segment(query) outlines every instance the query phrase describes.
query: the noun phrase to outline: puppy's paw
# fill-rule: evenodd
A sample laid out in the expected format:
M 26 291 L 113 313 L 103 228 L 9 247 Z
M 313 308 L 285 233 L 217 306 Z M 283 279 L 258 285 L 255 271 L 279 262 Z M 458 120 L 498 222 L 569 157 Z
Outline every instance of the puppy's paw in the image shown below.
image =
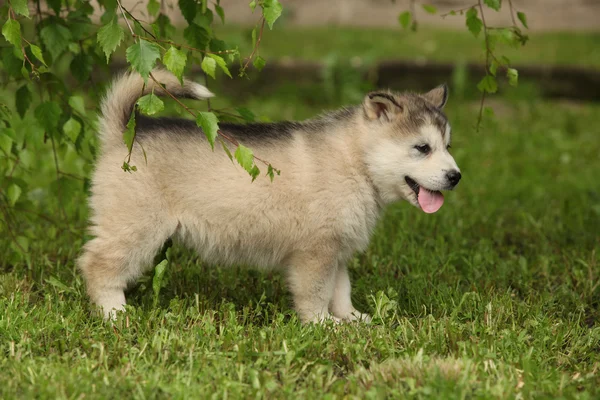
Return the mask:
M 369 323 L 372 321 L 372 317 L 368 314 L 359 312 L 359 311 L 353 308 L 353 309 L 346 311 L 348 312 L 333 314 L 340 319 L 345 322 L 356 322 Z

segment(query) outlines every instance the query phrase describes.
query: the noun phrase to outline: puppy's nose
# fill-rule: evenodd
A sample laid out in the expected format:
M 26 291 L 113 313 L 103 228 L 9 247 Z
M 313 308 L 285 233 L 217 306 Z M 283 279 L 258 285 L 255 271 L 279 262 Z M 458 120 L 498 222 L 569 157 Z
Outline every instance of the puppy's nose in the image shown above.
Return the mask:
M 461 173 L 458 171 L 454 170 L 447 173 L 446 176 L 451 185 L 454 186 L 458 184 L 461 178 Z

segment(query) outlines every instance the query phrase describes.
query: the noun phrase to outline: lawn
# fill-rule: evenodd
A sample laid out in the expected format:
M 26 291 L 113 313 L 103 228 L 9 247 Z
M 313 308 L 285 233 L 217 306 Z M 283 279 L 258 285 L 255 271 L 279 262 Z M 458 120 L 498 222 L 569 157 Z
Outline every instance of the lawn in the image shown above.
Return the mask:
M 399 28 L 395 29 L 359 28 L 337 26 L 305 28 L 305 27 L 282 26 L 272 31 L 265 30 L 260 50 L 261 54 L 268 59 L 272 57 L 284 57 L 311 60 L 319 60 L 325 56 L 352 59 L 358 57 L 364 62 L 394 59 L 409 59 L 425 62 L 438 61 L 456 63 L 473 61 L 483 62 L 485 57 L 483 50 L 482 37 L 476 38 L 465 29 L 449 31 L 428 27 L 421 28 L 416 32 Z M 597 44 L 600 39 L 600 32 L 541 32 L 532 34 L 525 48 L 519 49 L 498 45 L 498 49 L 515 63 L 541 65 L 577 65 L 589 67 L 600 67 L 600 49 Z M 226 26 L 217 29 L 218 35 L 227 42 L 239 44 L 242 53 L 248 54 L 252 47 L 251 28 L 241 28 Z
M 600 180 L 600 129 L 597 122 L 600 105 L 544 101 L 529 92 L 509 92 L 492 100 L 495 116 L 486 119 L 479 133 L 475 128 L 478 103 L 451 97 L 446 111 L 453 126 L 452 151 L 463 173 L 463 180 L 439 212 L 430 216 L 405 203 L 390 206 L 382 217 L 368 250 L 355 256 L 350 265 L 355 306 L 375 316 L 373 324 L 303 325 L 297 320 L 281 275 L 235 268 L 223 270 L 207 264 L 175 244 L 159 295 L 155 295 L 152 272 L 128 293 L 129 311 L 111 325 L 93 316 L 82 280 L 73 262 L 85 240 L 85 183 L 75 179 L 62 179 L 66 199 L 59 203 L 46 195 L 54 183 L 54 167 L 48 142 L 34 152 L 28 166 L 30 186 L 36 187 L 30 198 L 53 222 L 40 218 L 25 229 L 38 240 L 29 242 L 29 258 L 18 262 L 9 256 L 11 244 L 4 223 L 0 251 L 7 256 L 0 260 L 0 398 L 312 398 L 600 398 Z M 244 106 L 271 120 L 307 118 L 329 108 L 359 100 L 363 87 L 343 87 L 338 96 L 323 96 L 323 87 L 314 85 L 295 92 L 285 87 L 266 98 L 257 93 L 239 104 L 237 97 L 215 99 L 217 106 Z M 90 173 L 92 154 L 84 161 L 67 148 L 61 150 L 63 171 L 80 175 Z M 265 37 L 266 54 L 292 33 Z M 331 42 L 355 40 L 344 29 Z M 587 47 L 590 38 L 572 42 L 572 49 Z M 553 61 L 569 60 L 568 49 Z M 455 51 L 465 45 L 461 38 L 453 47 Z M 335 45 L 323 44 L 322 55 Z M 320 36 L 317 29 L 303 40 Z M 440 45 L 449 55 L 438 58 L 451 60 L 450 50 Z M 70 228 L 60 224 L 66 214 Z M 597 57 L 581 63 L 598 64 Z M 22 130 L 31 124 L 25 117 Z M 566 47 L 557 39 L 556 48 Z M 302 56 L 313 58 L 308 49 Z

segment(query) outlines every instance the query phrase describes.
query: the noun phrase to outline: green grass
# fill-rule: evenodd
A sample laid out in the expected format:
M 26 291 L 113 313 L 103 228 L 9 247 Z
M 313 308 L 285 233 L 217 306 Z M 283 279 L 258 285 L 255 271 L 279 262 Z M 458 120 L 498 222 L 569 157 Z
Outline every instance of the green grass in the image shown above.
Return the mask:
M 1 397 L 120 397 L 153 398 L 198 396 L 279 398 L 294 395 L 304 397 L 365 397 L 406 396 L 448 398 L 511 398 L 517 395 L 542 397 L 593 398 L 598 396 L 600 352 L 598 247 L 599 241 L 600 206 L 598 126 L 595 122 L 600 106 L 548 104 L 536 100 L 498 103 L 499 115 L 478 134 L 472 129 L 476 105 L 451 101 L 448 112 L 454 125 L 454 152 L 465 178 L 438 214 L 426 215 L 406 204 L 393 205 L 383 216 L 368 252 L 356 256 L 351 265 L 355 304 L 378 317 L 374 325 L 301 326 L 294 315 L 281 276 L 236 269 L 223 271 L 203 264 L 195 256 L 177 247 L 155 308 L 150 275 L 129 294 L 130 312 L 112 327 L 91 316 L 81 279 L 72 264 L 82 242 L 81 229 L 72 234 L 47 231 L 42 222 L 37 228 L 40 240 L 32 244 L 30 264 L 5 265 L 0 281 Z M 249 106 L 274 118 L 297 107 L 293 104 L 276 104 L 258 99 Z M 300 106 L 298 117 L 318 111 Z
M 376 316 L 373 325 L 301 325 L 291 309 L 291 300 L 281 276 L 240 269 L 220 269 L 206 265 L 193 254 L 175 245 L 159 297 L 154 296 L 151 273 L 128 293 L 129 311 L 111 326 L 94 317 L 73 262 L 83 244 L 86 213 L 84 184 L 78 180 L 62 179 L 63 207 L 72 227 L 35 218 L 33 224 L 18 227 L 37 239 L 30 241 L 29 258 L 21 262 L 12 257 L 9 235 L 1 224 L 0 262 L 0 398 L 290 398 L 565 398 L 600 398 L 600 271 L 598 260 L 600 245 L 600 129 L 597 122 L 600 105 L 545 102 L 524 91 L 513 91 L 493 102 L 497 117 L 486 120 L 481 132 L 474 131 L 478 103 L 451 97 L 447 111 L 453 126 L 453 153 L 465 176 L 456 191 L 447 194 L 445 206 L 435 215 L 426 215 L 408 204 L 391 205 L 382 218 L 367 252 L 355 256 L 350 266 L 355 306 Z M 271 119 L 300 119 L 360 98 L 361 89 L 348 84 L 334 90 L 311 86 L 281 88 L 268 97 L 216 98 L 214 106 L 245 106 Z M 29 200 L 54 221 L 62 221 L 62 210 L 52 193 L 55 172 L 48 142 L 32 140 L 30 159 L 24 159 L 16 175 L 26 176 L 34 189 Z M 77 158 L 71 148 L 58 148 L 64 171 L 80 174 L 89 172 L 91 163 Z M 27 117 L 17 129 L 28 129 L 30 139 L 40 134 Z M 344 41 L 350 30 L 342 30 L 332 41 Z M 318 28 L 311 35 L 320 37 Z
M 267 59 L 287 57 L 297 59 L 320 60 L 327 56 L 335 56 L 345 59 L 359 58 L 364 62 L 372 62 L 380 60 L 401 59 L 434 62 L 485 62 L 485 57 L 483 37 L 476 38 L 465 29 L 450 31 L 423 26 L 416 32 L 400 29 L 387 29 L 340 27 L 290 27 L 283 25 L 271 31 L 265 29 L 263 39 L 260 46 L 260 54 Z M 506 55 L 515 64 L 556 65 L 580 65 L 590 67 L 600 67 L 599 33 L 577 32 L 543 33 L 529 33 L 530 39 L 526 46 L 516 49 L 499 46 L 500 54 Z M 239 43 L 242 54 L 250 54 L 252 46 L 251 29 L 229 26 L 218 29 L 218 35 L 228 43 Z

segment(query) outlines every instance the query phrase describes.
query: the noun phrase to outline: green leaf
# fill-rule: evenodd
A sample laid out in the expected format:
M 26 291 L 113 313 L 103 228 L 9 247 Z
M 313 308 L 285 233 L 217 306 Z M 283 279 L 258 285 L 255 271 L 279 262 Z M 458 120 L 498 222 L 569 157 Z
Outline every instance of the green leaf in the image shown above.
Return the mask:
M 3 24 L 2 33 L 7 41 L 15 46 L 20 48 L 21 42 L 21 37 L 20 26 L 19 22 L 13 19 L 8 19 L 4 25 Z
M 21 195 L 22 191 L 22 190 L 17 184 L 13 183 L 11 183 L 8 187 L 7 191 L 7 195 L 9 202 L 10 205 L 13 206 L 15 205 Z
M 168 70 L 172 72 L 176 76 L 177 76 L 181 83 L 183 83 L 183 74 L 187 61 L 187 54 L 183 51 L 179 50 L 172 46 L 168 50 L 163 57 L 163 62 Z
M 153 93 L 151 93 L 142 97 L 138 99 L 137 104 L 141 112 L 147 115 L 153 115 L 163 110 L 164 108 L 164 104 L 162 100 L 157 96 Z
M 487 118 L 492 118 L 496 115 L 495 114 L 492 108 L 488 106 L 485 106 L 483 110 L 483 115 Z
M 229 149 L 226 144 L 223 140 L 219 139 L 219 141 L 222 147 L 229 159 L 233 162 L 233 157 Z
M 23 78 L 24 78 L 28 81 L 31 81 L 30 74 L 29 70 L 23 65 L 20 71 Z
M 189 44 L 193 47 L 197 49 L 204 50 L 210 41 L 211 36 L 209 31 L 205 28 L 195 23 L 191 23 L 184 31 L 184 37 Z
M 154 302 L 157 303 L 161 288 L 162 288 L 163 281 L 169 262 L 167 259 L 163 259 L 155 268 L 154 275 L 152 282 L 152 286 L 154 295 Z
M 499 66 L 496 60 L 494 58 L 491 63 L 489 67 L 489 71 L 491 75 L 495 77 L 496 75 L 498 66 Z
M 21 118 L 23 118 L 29 108 L 32 99 L 32 95 L 27 86 L 28 85 L 23 85 L 16 91 L 15 98 L 15 102 L 16 108 Z
M 490 8 L 491 8 L 496 11 L 499 11 L 501 7 L 501 0 L 484 0 L 484 3 Z
M 29 18 L 30 16 L 27 0 L 10 0 L 10 4 L 14 12 Z
M 68 28 L 57 23 L 53 23 L 45 26 L 41 31 L 41 38 L 51 55 L 53 60 L 56 60 L 60 55 L 68 46 L 72 39 L 72 35 Z
M 470 32 L 476 37 L 478 36 L 481 31 L 483 27 L 483 23 L 478 16 L 478 11 L 474 8 L 472 8 L 467 11 L 466 16 L 466 24 Z
M 219 16 L 222 22 L 222 24 L 225 24 L 225 16 L 223 8 L 219 5 L 217 4 L 215 4 L 215 10 L 216 12 Z
M 208 75 L 215 79 L 216 61 L 212 58 L 208 57 L 204 57 L 203 62 L 202 60 L 201 66 L 202 70 Z
M 128 149 L 128 152 L 131 153 L 135 137 L 135 126 L 136 128 L 135 112 L 132 112 L 129 120 L 126 126 L 126 130 L 123 133 L 123 140 L 126 145 Z
M 423 4 L 422 6 L 425 11 L 430 14 L 434 14 L 437 12 L 437 8 L 435 6 L 431 5 Z
M 497 83 L 496 78 L 490 75 L 486 75 L 478 84 L 477 87 L 481 92 L 494 93 L 497 91 Z
M 232 76 L 229 70 L 225 61 L 221 56 L 214 54 L 207 54 L 207 57 L 209 57 L 216 61 L 216 62 L 219 67 L 225 74 L 231 78 L 232 78 Z
M 122 27 L 118 23 L 117 17 L 115 15 L 108 24 L 99 29 L 97 35 L 97 41 L 100 46 L 106 55 L 107 63 L 109 62 L 110 56 L 117 48 L 123 39 L 124 37 L 124 32 Z
M 196 119 L 197 126 L 201 127 L 213 149 L 214 149 L 214 141 L 217 136 L 219 127 L 218 126 L 218 118 L 214 113 L 210 112 L 199 112 Z
M 242 107 L 237 107 L 239 108 L 235 108 L 235 109 L 242 118 L 246 121 L 251 122 L 255 121 L 256 118 L 254 113 L 252 113 L 249 109 Z
M 251 32 L 252 43 L 252 47 L 255 47 L 257 42 L 257 29 L 258 28 L 254 27 Z
M 404 29 L 407 29 L 410 25 L 412 19 L 412 15 L 410 11 L 405 11 L 400 14 L 398 18 L 399 22 Z
M 257 0 L 252 0 L 251 2 L 250 0 L 249 7 L 251 8 L 252 12 L 254 12 L 257 4 L 256 1 Z
M 62 2 L 61 0 L 47 0 L 48 5 L 52 8 L 56 15 L 58 16 L 60 13 Z
M 42 103 L 37 106 L 34 113 L 36 118 L 40 123 L 41 126 L 47 131 L 52 131 L 56 129 L 58 125 L 62 111 L 60 107 L 57 103 L 48 101 Z
M 156 0 L 149 0 L 147 5 L 147 9 L 148 13 L 152 16 L 156 16 L 160 10 L 160 3 Z
M 507 68 L 507 77 L 511 86 L 517 86 L 518 84 L 518 72 L 516 69 L 512 68 Z
M 217 39 L 213 37 L 210 41 L 209 46 L 209 50 L 214 53 L 217 53 L 223 51 L 230 50 L 225 42 L 221 40 Z
M 157 36 L 164 38 L 172 37 L 176 33 L 176 29 L 171 23 L 169 18 L 165 14 L 160 14 L 157 18 L 155 22 L 152 26 L 154 31 Z
M 253 66 L 259 71 L 261 71 L 264 67 L 266 64 L 265 60 L 262 57 L 258 56 L 254 59 L 253 64 Z
M 239 144 L 234 154 L 235 158 L 238 162 L 247 172 L 251 172 L 254 165 L 254 156 L 252 150 L 248 148 L 241 144 Z
M 93 67 L 93 59 L 89 54 L 85 53 L 80 53 L 75 56 L 71 62 L 70 66 L 70 70 L 72 74 L 78 81 L 82 83 L 87 82 L 90 77 Z
M 121 165 L 121 169 L 126 172 L 130 172 L 131 173 L 132 171 L 135 172 L 137 171 L 137 167 L 135 165 L 131 165 L 126 161 L 124 161 L 122 167 Z
M 11 153 L 13 138 L 9 135 L 5 133 L 7 129 L 8 128 L 3 128 L 5 129 L 0 130 L 0 148 L 1 152 L 0 154 L 7 155 Z
M 69 119 L 63 126 L 63 130 L 64 132 L 74 144 L 76 142 L 80 132 L 81 132 L 81 125 L 77 120 L 73 118 L 69 118 Z
M 149 42 L 140 38 L 139 42 L 134 44 L 127 49 L 126 54 L 126 59 L 132 66 L 144 79 L 146 81 L 150 73 L 156 64 L 156 60 L 160 58 L 160 47 L 154 43 Z
M 273 182 L 275 174 L 280 175 L 280 170 L 276 169 L 270 164 L 268 166 L 267 176 L 270 178 L 271 182 Z
M 249 173 L 252 178 L 252 183 L 260 174 L 260 170 L 256 164 L 255 163 L 249 172 Z
M 517 12 L 517 16 L 520 21 L 523 25 L 524 27 L 528 29 L 527 17 L 525 13 L 521 12 Z
M 280 16 L 282 12 L 282 6 L 278 0 L 264 0 L 262 5 L 263 11 L 263 15 L 270 29 L 272 29 L 274 23 Z
M 80 115 L 84 116 L 86 115 L 84 99 L 82 97 L 78 96 L 71 96 L 68 101 L 68 103 L 72 108 L 73 110 L 77 111 Z
M 29 45 L 31 46 L 29 46 L 32 53 L 35 57 L 37 59 L 43 64 L 46 66 L 48 66 L 47 65 L 43 57 L 42 51 L 41 48 L 36 45 L 32 44 Z
M 214 17 L 213 12 L 209 9 L 205 9 L 207 10 L 202 10 L 202 12 L 196 15 L 194 19 L 194 23 L 204 28 L 209 32 L 209 36 L 212 36 L 211 26 L 213 22 Z
M 518 46 L 518 41 L 516 40 L 516 36 L 511 29 L 506 28 L 502 28 L 500 29 L 496 29 L 494 34 L 498 35 L 501 41 L 509 45 L 516 46 L 514 45 Z
M 188 23 L 189 24 L 191 24 L 195 17 L 197 12 L 197 4 L 195 0 L 179 0 L 178 4 L 182 14 Z

